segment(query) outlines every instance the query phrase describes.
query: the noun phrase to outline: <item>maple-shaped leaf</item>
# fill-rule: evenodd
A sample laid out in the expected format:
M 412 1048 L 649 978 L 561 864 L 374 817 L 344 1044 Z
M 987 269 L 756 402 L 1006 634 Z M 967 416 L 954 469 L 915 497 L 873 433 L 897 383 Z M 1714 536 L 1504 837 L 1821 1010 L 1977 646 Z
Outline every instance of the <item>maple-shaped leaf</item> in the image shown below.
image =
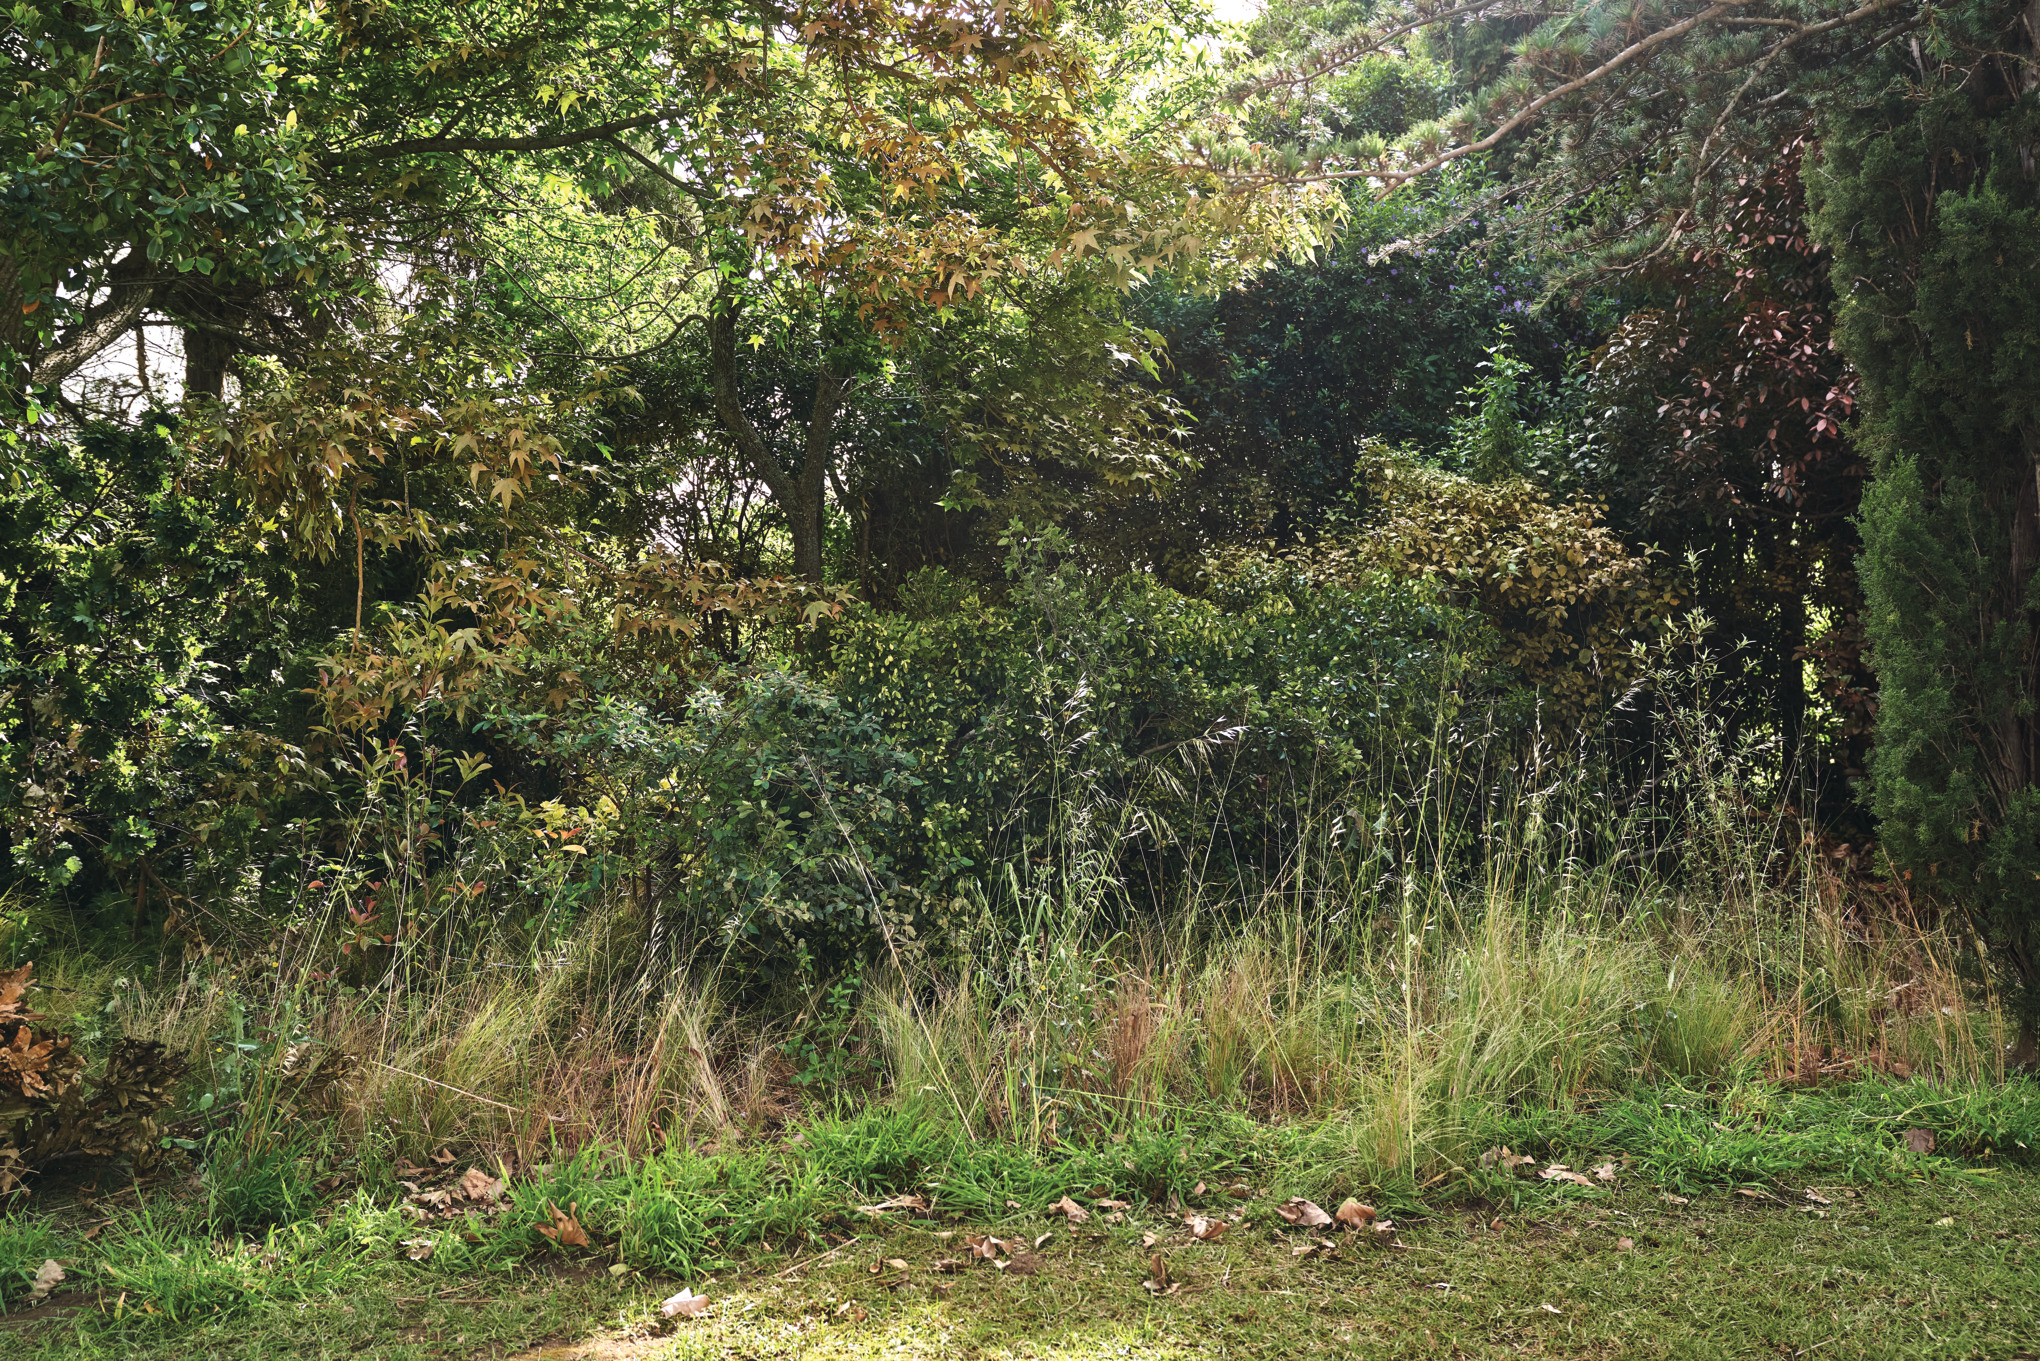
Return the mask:
M 550 1225 L 537 1225 L 537 1232 L 564 1247 L 587 1247 L 591 1245 L 589 1237 L 577 1218 L 578 1212 L 578 1202 L 571 1202 L 567 1211 L 561 1211 L 554 1202 L 547 1201 L 547 1209 L 552 1221 Z

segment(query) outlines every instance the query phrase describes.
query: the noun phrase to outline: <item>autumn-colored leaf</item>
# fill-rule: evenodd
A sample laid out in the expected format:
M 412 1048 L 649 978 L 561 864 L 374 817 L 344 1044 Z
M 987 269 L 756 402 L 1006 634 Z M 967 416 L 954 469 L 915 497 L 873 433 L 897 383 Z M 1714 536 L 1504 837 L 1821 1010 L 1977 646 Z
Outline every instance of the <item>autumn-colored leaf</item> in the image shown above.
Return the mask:
M 1351 1228 L 1362 1228 L 1374 1222 L 1378 1215 L 1373 1207 L 1361 1203 L 1354 1199 L 1348 1198 L 1341 1205 L 1335 1214 L 1336 1221 Z
M 1221 1237 L 1229 1226 L 1226 1221 L 1194 1215 L 1186 1218 L 1185 1222 L 1192 1237 L 1200 1241 L 1214 1241 Z
M 1332 1217 L 1308 1199 L 1297 1197 L 1276 1208 L 1277 1215 L 1289 1224 L 1307 1227 L 1323 1227 L 1334 1223 Z
M 537 1226 L 537 1232 L 564 1247 L 587 1247 L 591 1245 L 589 1237 L 577 1218 L 578 1202 L 571 1203 L 569 1209 L 563 1213 L 553 1202 L 547 1201 L 547 1208 L 552 1220 L 551 1225 Z
M 1066 1216 L 1069 1224 L 1073 1226 L 1080 1225 L 1088 1221 L 1090 1213 L 1074 1201 L 1066 1195 L 1050 1208 L 1052 1213 L 1060 1213 Z
M 1901 1137 L 1906 1148 L 1913 1153 L 1922 1155 L 1932 1153 L 1936 1145 L 1935 1135 L 1926 1129 L 1914 1127 L 1904 1131 Z
M 471 1167 L 461 1178 L 456 1188 L 459 1194 L 466 1199 L 478 1202 L 492 1202 L 501 1196 L 504 1188 L 502 1181 L 478 1167 Z

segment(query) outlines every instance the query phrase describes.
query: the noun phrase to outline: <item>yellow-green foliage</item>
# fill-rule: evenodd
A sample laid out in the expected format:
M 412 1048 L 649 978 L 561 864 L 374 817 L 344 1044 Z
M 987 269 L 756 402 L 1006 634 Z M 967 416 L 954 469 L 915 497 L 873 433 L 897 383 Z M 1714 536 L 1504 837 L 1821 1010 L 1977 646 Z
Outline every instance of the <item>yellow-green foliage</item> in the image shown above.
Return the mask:
M 1368 492 L 1369 511 L 1351 535 L 1311 550 L 1309 566 L 1322 578 L 1337 580 L 1377 569 L 1431 581 L 1481 613 L 1501 635 L 1497 661 L 1514 668 L 1543 694 L 1549 712 L 1560 718 L 1578 717 L 1634 681 L 1641 663 L 1634 644 L 1650 635 L 1678 601 L 1669 581 L 1601 522 L 1601 507 L 1589 501 L 1560 501 L 1520 476 L 1485 483 L 1422 464 L 1406 453 L 1376 445 L 1362 456 L 1361 474 Z

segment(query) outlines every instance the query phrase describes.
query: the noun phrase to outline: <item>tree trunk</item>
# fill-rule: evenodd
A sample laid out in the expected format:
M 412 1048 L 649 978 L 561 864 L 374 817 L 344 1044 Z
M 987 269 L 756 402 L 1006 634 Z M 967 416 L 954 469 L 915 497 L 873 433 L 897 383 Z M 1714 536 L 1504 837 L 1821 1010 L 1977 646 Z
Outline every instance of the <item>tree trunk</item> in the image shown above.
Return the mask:
M 818 585 L 823 579 L 823 523 L 825 481 L 833 446 L 835 423 L 851 382 L 825 362 L 820 367 L 799 467 L 791 470 L 773 451 L 742 408 L 736 361 L 737 299 L 726 291 L 720 293 L 709 318 L 711 378 L 717 417 L 742 458 L 770 491 L 787 519 L 794 552 L 795 574 Z

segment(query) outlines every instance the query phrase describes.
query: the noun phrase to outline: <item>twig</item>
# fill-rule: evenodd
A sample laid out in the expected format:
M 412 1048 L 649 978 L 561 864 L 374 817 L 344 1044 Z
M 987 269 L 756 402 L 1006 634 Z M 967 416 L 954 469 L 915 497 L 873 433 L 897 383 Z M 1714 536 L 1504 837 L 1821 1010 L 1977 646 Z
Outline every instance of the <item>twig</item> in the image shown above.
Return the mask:
M 818 1257 L 795 1263 L 769 1279 L 779 1279 L 791 1274 L 795 1271 L 814 1266 L 833 1258 L 855 1243 L 861 1241 L 860 1237 L 854 1235 L 843 1243 Z

